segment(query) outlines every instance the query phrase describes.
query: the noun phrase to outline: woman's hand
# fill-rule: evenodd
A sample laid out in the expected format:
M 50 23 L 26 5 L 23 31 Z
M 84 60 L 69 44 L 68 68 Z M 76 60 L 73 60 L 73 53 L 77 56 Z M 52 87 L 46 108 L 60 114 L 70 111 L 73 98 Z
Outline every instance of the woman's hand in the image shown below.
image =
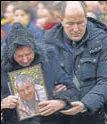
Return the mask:
M 18 98 L 17 100 L 16 96 L 11 95 L 5 98 L 1 101 L 1 109 L 5 109 L 8 108 L 13 109 L 11 108 L 16 108 L 16 107 L 18 104 Z

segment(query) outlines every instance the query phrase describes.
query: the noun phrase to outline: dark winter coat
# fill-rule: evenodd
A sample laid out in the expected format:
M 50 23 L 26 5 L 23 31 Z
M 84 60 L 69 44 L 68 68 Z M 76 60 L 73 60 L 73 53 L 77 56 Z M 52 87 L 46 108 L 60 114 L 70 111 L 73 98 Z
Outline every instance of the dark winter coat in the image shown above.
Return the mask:
M 73 51 L 76 51 L 72 54 L 70 51 L 65 45 L 64 36 L 64 31 L 62 25 L 60 24 L 55 27 L 51 30 L 45 33 L 44 43 L 45 41 L 47 45 L 47 49 L 49 47 L 54 47 L 59 57 L 60 65 L 71 78 L 72 80 L 73 78 L 72 63 L 73 63 L 72 59 L 74 55 L 74 73 L 79 83 L 78 88 L 80 93 L 79 94 L 79 100 L 81 100 L 89 110 L 89 111 L 93 113 L 96 112 L 98 113 L 99 109 L 103 107 L 104 104 L 107 99 L 107 26 L 94 19 L 90 18 L 88 20 L 87 27 L 87 31 L 85 35 L 82 39 L 81 41 L 76 44 L 74 44 L 71 40 L 71 44 L 69 44 Z M 102 123 L 104 122 L 104 118 L 102 117 L 95 122 L 100 121 L 98 122 L 102 121 Z M 90 118 L 88 119 L 87 117 L 87 121 L 91 119 Z M 100 116 L 102 115 L 98 115 L 96 116 Z

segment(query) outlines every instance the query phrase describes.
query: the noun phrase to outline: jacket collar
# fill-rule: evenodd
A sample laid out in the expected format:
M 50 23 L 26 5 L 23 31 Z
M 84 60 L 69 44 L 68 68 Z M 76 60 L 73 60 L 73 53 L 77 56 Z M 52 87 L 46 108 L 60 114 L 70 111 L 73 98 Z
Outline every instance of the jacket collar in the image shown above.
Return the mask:
M 64 40 L 64 32 L 63 28 L 61 24 L 56 25 L 58 26 L 54 26 L 56 27 L 52 29 L 51 32 L 51 33 L 55 34 L 51 37 L 52 38 L 48 40 L 47 43 L 50 43 L 55 45 L 61 48 L 65 49 Z M 79 48 L 85 41 L 86 43 L 86 41 L 89 37 L 88 30 L 86 34 L 84 37 L 83 37 L 81 41 L 77 44 L 77 48 Z M 71 42 L 72 42 L 72 41 L 71 40 Z
M 63 28 L 61 24 L 56 25 L 52 30 L 50 30 L 51 35 L 52 33 L 52 37 L 48 36 L 50 37 L 46 42 L 50 44 L 53 44 L 63 49 L 65 49 L 63 35 Z M 49 33 L 48 35 L 50 35 Z

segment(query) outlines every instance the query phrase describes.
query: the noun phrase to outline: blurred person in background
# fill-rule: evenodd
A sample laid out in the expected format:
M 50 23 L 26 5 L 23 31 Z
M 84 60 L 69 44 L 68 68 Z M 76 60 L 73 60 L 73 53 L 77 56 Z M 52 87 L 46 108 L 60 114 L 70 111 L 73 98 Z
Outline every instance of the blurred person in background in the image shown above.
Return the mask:
M 54 17 L 52 8 L 54 1 L 42 1 L 38 3 L 36 11 L 37 13 L 37 18 L 35 24 L 42 29 L 47 30 L 51 29 L 51 28 L 57 24 Z
M 89 17 L 97 18 L 96 17 L 96 13 L 101 9 L 99 8 L 100 6 L 98 1 L 84 1 L 85 5 L 86 5 L 87 15 Z
M 11 23 L 13 20 L 13 10 L 15 6 L 13 3 L 9 3 L 7 6 L 4 14 L 5 20 L 7 23 Z
M 55 19 L 57 23 L 59 23 L 63 20 L 62 19 L 60 15 L 61 8 L 63 3 L 63 1 L 55 1 L 53 5 L 53 14 Z
M 86 3 L 86 8 L 87 12 L 91 12 L 95 13 L 95 12 L 99 11 L 99 6 L 100 6 L 98 1 L 84 1 L 85 5 Z
M 100 11 L 96 13 L 97 17 L 97 19 L 101 21 L 102 22 L 107 25 L 107 1 L 99 1 L 100 5 Z
M 3 40 L 8 33 L 9 30 L 11 26 L 10 24 L 13 22 L 13 10 L 15 6 L 15 4 L 11 3 L 7 3 L 7 5 L 5 9 L 3 15 L 2 13 L 3 17 L 1 20 L 1 33 L 2 31 L 1 36 L 2 34 L 1 40 Z
M 37 17 L 35 9 L 36 9 L 37 5 L 40 1 L 29 1 L 29 3 L 31 14 L 31 20 L 34 21 L 35 21 L 35 20 Z
M 5 39 L 6 38 L 11 27 L 11 25 L 13 22 L 13 10 L 16 4 L 16 2 L 13 3 L 8 1 L 6 2 L 5 0 L 6 4 L 5 2 L 5 7 L 2 14 L 3 16 L 3 18 L 1 20 L 1 55 L 2 55 L 4 48 L 5 44 L 6 46 Z M 2 3 L 4 2 L 3 0 Z
M 1 19 L 5 17 L 4 16 L 5 9 L 8 3 L 8 1 L 1 1 Z
M 28 4 L 29 3 L 24 3 L 26 4 L 22 3 L 24 4 L 19 5 L 14 8 L 14 18 L 13 16 L 14 22 L 18 22 L 24 25 L 25 26 L 30 29 L 35 37 L 36 38 L 41 41 L 43 37 L 44 32 L 39 28 L 36 26 L 35 25 L 31 20 L 31 17 L 30 8 Z

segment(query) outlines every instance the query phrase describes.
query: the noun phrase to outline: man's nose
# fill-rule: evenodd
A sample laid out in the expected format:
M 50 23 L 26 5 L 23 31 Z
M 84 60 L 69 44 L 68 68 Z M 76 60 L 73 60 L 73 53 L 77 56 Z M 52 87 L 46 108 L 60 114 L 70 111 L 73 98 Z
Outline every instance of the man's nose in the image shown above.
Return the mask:
M 78 25 L 75 23 L 73 26 L 73 31 L 78 31 Z
M 28 95 L 29 94 L 28 90 L 25 90 L 25 95 Z

